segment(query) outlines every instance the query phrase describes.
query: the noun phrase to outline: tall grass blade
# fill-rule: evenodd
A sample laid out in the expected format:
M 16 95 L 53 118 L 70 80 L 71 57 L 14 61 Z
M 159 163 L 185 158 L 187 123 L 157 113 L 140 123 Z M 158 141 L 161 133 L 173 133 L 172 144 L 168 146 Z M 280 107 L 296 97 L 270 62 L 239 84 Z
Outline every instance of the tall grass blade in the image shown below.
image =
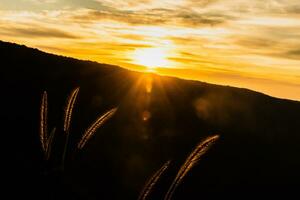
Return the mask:
M 67 103 L 65 108 L 64 123 L 64 132 L 66 135 L 65 143 L 62 156 L 62 171 L 64 170 L 65 166 L 65 162 L 67 150 L 68 143 L 69 139 L 70 127 L 72 116 L 73 111 L 75 102 L 77 98 L 79 91 L 79 87 L 75 89 L 74 89 L 71 93 L 67 100 Z
M 48 107 L 48 102 L 47 93 L 48 92 L 44 91 L 42 98 L 40 110 L 40 140 L 42 149 L 44 153 L 46 152 L 46 148 L 47 134 L 47 125 Z
M 47 141 L 46 152 L 45 154 L 46 160 L 49 160 L 52 149 L 52 145 L 54 136 L 56 131 L 56 128 L 52 128 L 54 129 L 52 130 Z
M 69 130 L 71 122 L 72 114 L 75 102 L 77 98 L 79 90 L 79 88 L 77 88 L 73 90 L 67 100 L 67 103 L 65 108 L 64 123 L 64 132 L 67 134 L 69 134 Z
M 99 117 L 94 123 L 90 125 L 88 129 L 86 130 L 77 146 L 79 148 L 77 149 L 82 149 L 90 138 L 94 135 L 98 128 L 99 128 L 108 120 L 114 115 L 117 110 L 117 108 L 113 108 Z
M 174 192 L 182 180 L 191 169 L 201 158 L 219 138 L 219 135 L 215 135 L 215 136 L 208 137 L 208 138 L 198 144 L 196 147 L 188 157 L 185 162 L 181 167 L 176 176 L 164 198 L 166 200 L 171 200 L 172 196 L 173 196 Z
M 167 161 L 159 170 L 155 172 L 153 176 L 147 181 L 139 196 L 138 200 L 146 200 L 149 195 L 159 179 L 162 175 L 167 169 L 169 166 L 171 161 Z

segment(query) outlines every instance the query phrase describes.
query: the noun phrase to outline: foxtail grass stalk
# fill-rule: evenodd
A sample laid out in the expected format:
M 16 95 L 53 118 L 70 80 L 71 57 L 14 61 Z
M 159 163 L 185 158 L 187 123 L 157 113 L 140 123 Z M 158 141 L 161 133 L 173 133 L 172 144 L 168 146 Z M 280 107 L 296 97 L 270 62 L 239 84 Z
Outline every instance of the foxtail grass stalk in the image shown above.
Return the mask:
M 79 148 L 77 149 L 82 149 L 90 139 L 95 133 L 97 130 L 99 128 L 108 120 L 114 115 L 117 110 L 117 108 L 113 108 L 99 117 L 98 118 L 94 123 L 90 125 L 88 129 L 86 130 L 77 146 Z
M 67 100 L 66 107 L 65 106 L 64 124 L 64 133 L 66 134 L 66 138 L 64 147 L 62 157 L 62 170 L 64 170 L 65 164 L 66 155 L 69 138 L 70 131 L 70 127 L 72 116 L 74 105 L 76 101 L 79 92 L 79 88 L 77 88 L 73 90 Z
M 174 192 L 183 179 L 186 175 L 191 169 L 191 168 L 195 166 L 195 165 L 201 158 L 219 138 L 219 135 L 215 135 L 215 136 L 208 137 L 208 138 L 198 144 L 188 157 L 183 165 L 182 165 L 175 178 L 166 194 L 164 200 L 171 200 L 172 196 L 173 196 Z
M 69 130 L 71 122 L 72 114 L 75 102 L 77 98 L 79 90 L 79 88 L 77 88 L 73 90 L 68 98 L 67 103 L 65 108 L 64 123 L 64 132 L 67 134 L 69 134 Z
M 52 128 L 54 129 L 52 130 L 47 141 L 46 156 L 45 154 L 46 160 L 49 160 L 52 149 L 52 145 L 54 136 L 56 131 L 56 128 Z
M 167 161 L 159 170 L 155 172 L 153 176 L 147 181 L 140 194 L 138 200 L 146 200 L 149 195 L 153 189 L 153 188 L 156 184 L 162 175 L 167 169 L 169 166 L 171 161 Z
M 42 98 L 40 110 L 40 140 L 42 149 L 45 154 L 46 151 L 47 135 L 47 125 L 48 107 L 47 93 L 48 92 L 44 91 Z

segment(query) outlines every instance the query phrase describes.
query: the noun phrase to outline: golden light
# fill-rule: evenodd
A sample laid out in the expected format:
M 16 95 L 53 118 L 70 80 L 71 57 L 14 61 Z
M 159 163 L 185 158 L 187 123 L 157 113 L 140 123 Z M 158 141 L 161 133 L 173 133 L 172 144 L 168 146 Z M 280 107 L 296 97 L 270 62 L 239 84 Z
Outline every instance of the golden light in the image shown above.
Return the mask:
M 170 62 L 167 57 L 168 55 L 168 53 L 166 49 L 157 47 L 158 48 L 146 48 L 136 49 L 134 53 L 133 54 L 132 59 L 135 65 L 136 64 L 141 65 L 146 67 L 151 70 L 157 67 L 165 67 L 170 65 Z

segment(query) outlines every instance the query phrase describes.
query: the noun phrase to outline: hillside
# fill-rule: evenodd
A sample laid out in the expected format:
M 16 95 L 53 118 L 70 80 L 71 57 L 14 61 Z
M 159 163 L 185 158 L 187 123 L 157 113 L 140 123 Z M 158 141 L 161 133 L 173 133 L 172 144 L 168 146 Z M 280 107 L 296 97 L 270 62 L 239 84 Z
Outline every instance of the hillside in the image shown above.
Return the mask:
M 235 190 L 252 192 L 285 187 L 290 184 L 298 184 L 300 179 L 300 102 L 279 99 L 249 90 L 159 76 L 154 74 L 144 74 L 130 71 L 114 66 L 53 55 L 15 44 L 0 42 L 1 70 L 0 76 L 1 90 L 0 102 L 2 106 L 0 116 L 4 147 L 6 172 L 8 177 L 7 185 L 9 189 L 17 189 L 23 196 L 38 197 L 42 196 L 46 199 L 59 199 L 64 197 L 76 199 L 136 199 L 146 180 L 167 160 L 172 160 L 172 165 L 154 193 L 154 199 L 159 199 L 171 181 L 181 163 L 199 141 L 209 135 L 220 134 L 221 139 L 203 158 L 195 168 L 190 172 L 176 191 L 175 199 L 195 199 L 187 197 L 198 196 L 203 197 L 236 193 Z M 39 140 L 39 124 L 40 104 L 43 92 L 48 91 L 49 115 L 49 128 L 62 126 L 63 111 L 67 96 L 76 87 L 80 87 L 78 99 L 75 105 L 70 135 L 71 139 L 65 175 L 61 176 L 45 170 L 50 168 L 60 161 L 56 157 L 51 164 L 44 162 Z M 118 111 L 113 118 L 104 125 L 89 142 L 82 152 L 73 151 L 84 130 L 101 114 L 114 107 L 118 107 Z M 58 154 L 61 145 L 58 141 L 54 155 Z M 280 191 L 274 189 L 273 194 Z M 62 136 L 58 134 L 57 141 Z

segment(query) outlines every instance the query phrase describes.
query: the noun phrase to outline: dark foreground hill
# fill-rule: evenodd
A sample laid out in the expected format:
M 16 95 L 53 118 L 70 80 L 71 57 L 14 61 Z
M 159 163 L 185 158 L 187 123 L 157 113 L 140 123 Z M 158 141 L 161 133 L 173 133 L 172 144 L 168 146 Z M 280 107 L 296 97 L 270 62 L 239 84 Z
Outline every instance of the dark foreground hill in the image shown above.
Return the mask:
M 43 199 L 136 199 L 146 180 L 167 160 L 172 160 L 171 165 L 152 194 L 153 199 L 161 199 L 174 177 L 178 168 L 199 141 L 209 135 L 220 134 L 221 138 L 190 172 L 176 191 L 174 199 L 205 199 L 218 196 L 235 196 L 242 198 L 251 195 L 259 196 L 259 192 L 274 196 L 287 189 L 292 189 L 300 180 L 300 102 L 273 98 L 250 90 L 228 87 L 128 71 L 119 67 L 68 58 L 49 54 L 33 49 L 0 41 L 1 75 L 1 110 L 0 115 L 3 153 L 2 162 L 6 169 L 2 171 L 5 177 L 3 181 L 11 195 Z M 59 130 L 55 138 L 51 162 L 44 161 L 39 139 L 39 126 L 40 104 L 43 92 L 48 91 L 49 111 L 49 129 L 56 127 L 61 131 L 63 111 L 67 96 L 74 87 L 80 87 L 78 99 L 75 105 L 65 170 L 62 174 L 57 168 L 60 162 L 63 136 Z M 100 128 L 82 151 L 76 150 L 76 144 L 84 131 L 98 116 L 114 106 L 119 108 L 115 116 Z

